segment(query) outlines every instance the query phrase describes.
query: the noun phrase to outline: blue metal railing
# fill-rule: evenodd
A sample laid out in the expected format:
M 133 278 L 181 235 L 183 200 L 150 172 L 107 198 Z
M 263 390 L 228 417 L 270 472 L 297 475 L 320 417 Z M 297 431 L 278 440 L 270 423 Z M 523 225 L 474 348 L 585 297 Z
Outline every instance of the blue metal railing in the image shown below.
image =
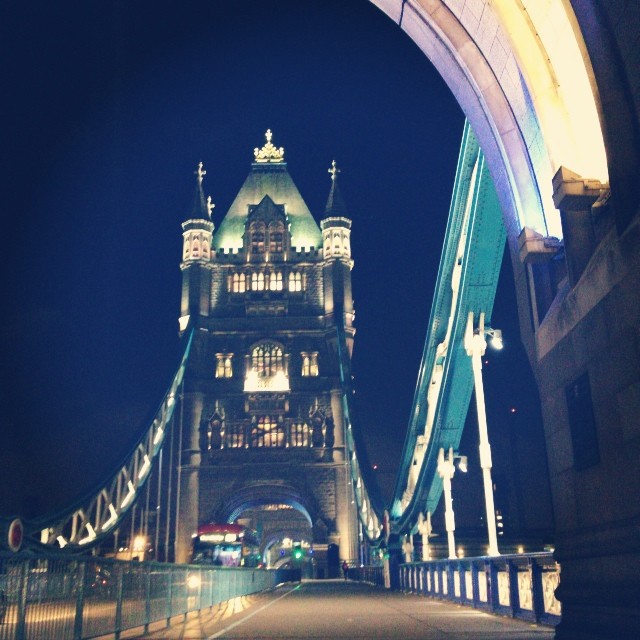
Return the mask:
M 270 589 L 283 582 L 299 581 L 300 576 L 287 570 L 273 570 L 165 564 L 150 562 L 128 562 L 95 557 L 34 556 L 27 554 L 0 554 L 0 640 L 83 640 L 108 635 L 118 638 L 123 631 L 139 627 L 147 631 L 150 624 L 165 620 L 168 627 L 172 618 L 211 607 L 232 599 Z
M 554 594 L 559 581 L 559 567 L 549 551 L 539 553 L 427 561 L 400 565 L 400 589 L 405 592 L 428 596 L 474 607 L 488 612 L 546 625 L 554 626 L 560 622 L 561 608 Z

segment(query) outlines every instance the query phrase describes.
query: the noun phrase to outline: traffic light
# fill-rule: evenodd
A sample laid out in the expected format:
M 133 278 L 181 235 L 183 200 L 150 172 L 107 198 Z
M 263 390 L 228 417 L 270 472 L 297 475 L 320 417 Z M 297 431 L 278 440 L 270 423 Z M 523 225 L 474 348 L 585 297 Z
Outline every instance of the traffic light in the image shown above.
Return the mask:
M 303 557 L 304 553 L 303 549 L 300 547 L 295 547 L 293 550 L 293 559 L 295 560 L 299 560 Z

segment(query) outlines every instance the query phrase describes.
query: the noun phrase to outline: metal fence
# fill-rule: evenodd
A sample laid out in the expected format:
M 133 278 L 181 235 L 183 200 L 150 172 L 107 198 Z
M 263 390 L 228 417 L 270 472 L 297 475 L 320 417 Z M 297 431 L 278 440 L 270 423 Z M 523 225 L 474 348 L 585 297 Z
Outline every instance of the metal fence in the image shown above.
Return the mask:
M 352 580 L 371 584 L 376 586 L 380 586 L 384 587 L 384 570 L 382 566 L 376 566 L 350 566 L 348 573 L 348 577 Z
M 130 562 L 98 558 L 38 557 L 21 554 L 8 555 L 0 554 L 0 640 L 82 640 L 111 634 L 118 638 L 122 631 L 137 627 L 148 628 L 149 623 L 164 620 L 168 623 L 172 617 L 203 609 L 236 597 L 262 591 L 296 578 L 285 571 Z
M 404 591 L 451 601 L 490 612 L 551 626 L 560 623 L 561 607 L 554 594 L 559 582 L 560 567 L 554 560 L 551 553 L 532 553 L 505 556 L 455 559 L 404 564 L 400 566 L 400 588 Z

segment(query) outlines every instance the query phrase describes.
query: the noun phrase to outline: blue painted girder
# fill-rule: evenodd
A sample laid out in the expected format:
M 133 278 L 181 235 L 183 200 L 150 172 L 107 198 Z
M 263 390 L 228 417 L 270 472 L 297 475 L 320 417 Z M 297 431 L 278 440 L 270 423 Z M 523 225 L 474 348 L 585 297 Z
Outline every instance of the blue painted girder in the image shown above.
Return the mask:
M 469 124 L 465 123 L 445 238 L 436 285 L 425 345 L 391 510 L 394 530 L 406 534 L 414 525 L 420 512 L 435 511 L 442 492 L 442 482 L 437 473 L 437 457 L 440 448 L 457 450 L 462 435 L 473 387 L 471 361 L 464 348 L 463 341 L 469 311 L 474 312 L 475 325 L 481 311 L 485 313 L 485 324 L 490 322 L 506 236 L 500 207 L 493 183 L 481 151 Z M 427 434 L 426 449 L 416 484 L 409 502 L 405 492 L 416 453 L 418 437 Z M 436 363 L 440 368 L 442 380 L 438 393 L 432 399 L 434 416 L 431 429 L 425 434 L 428 410 L 427 393 L 434 380 L 434 367 Z M 457 296 L 452 293 L 452 277 L 457 264 L 460 278 Z

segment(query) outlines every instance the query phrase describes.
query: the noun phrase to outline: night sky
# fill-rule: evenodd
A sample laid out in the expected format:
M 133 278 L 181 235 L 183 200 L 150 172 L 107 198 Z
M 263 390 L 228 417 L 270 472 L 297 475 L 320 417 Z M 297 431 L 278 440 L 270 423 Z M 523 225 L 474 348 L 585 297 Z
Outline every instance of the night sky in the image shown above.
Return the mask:
M 2 431 L 0 514 L 39 515 L 63 506 L 109 476 L 143 430 L 160 401 L 180 357 L 177 327 L 180 291 L 181 223 L 190 210 L 198 161 L 208 170 L 203 186 L 216 205 L 212 218 L 217 226 L 249 172 L 254 147 L 263 146 L 265 129 L 273 130 L 273 143 L 284 148 L 289 172 L 318 221 L 331 186 L 327 170 L 335 157 L 341 170 L 341 189 L 352 218 L 353 282 L 357 331 L 353 364 L 359 406 L 370 454 L 386 492 L 392 484 L 404 440 L 432 299 L 463 126 L 463 114 L 445 84 L 413 42 L 379 10 L 363 0 L 265 0 L 238 3 L 138 1 L 43 3 L 13 3 L 2 11 L 4 117 L 2 123 L 3 234 Z M 496 431 L 528 427 L 539 419 L 530 373 L 517 373 L 525 360 L 519 343 L 510 265 L 506 260 L 492 324 L 504 328 L 507 347 L 486 370 L 490 427 Z

